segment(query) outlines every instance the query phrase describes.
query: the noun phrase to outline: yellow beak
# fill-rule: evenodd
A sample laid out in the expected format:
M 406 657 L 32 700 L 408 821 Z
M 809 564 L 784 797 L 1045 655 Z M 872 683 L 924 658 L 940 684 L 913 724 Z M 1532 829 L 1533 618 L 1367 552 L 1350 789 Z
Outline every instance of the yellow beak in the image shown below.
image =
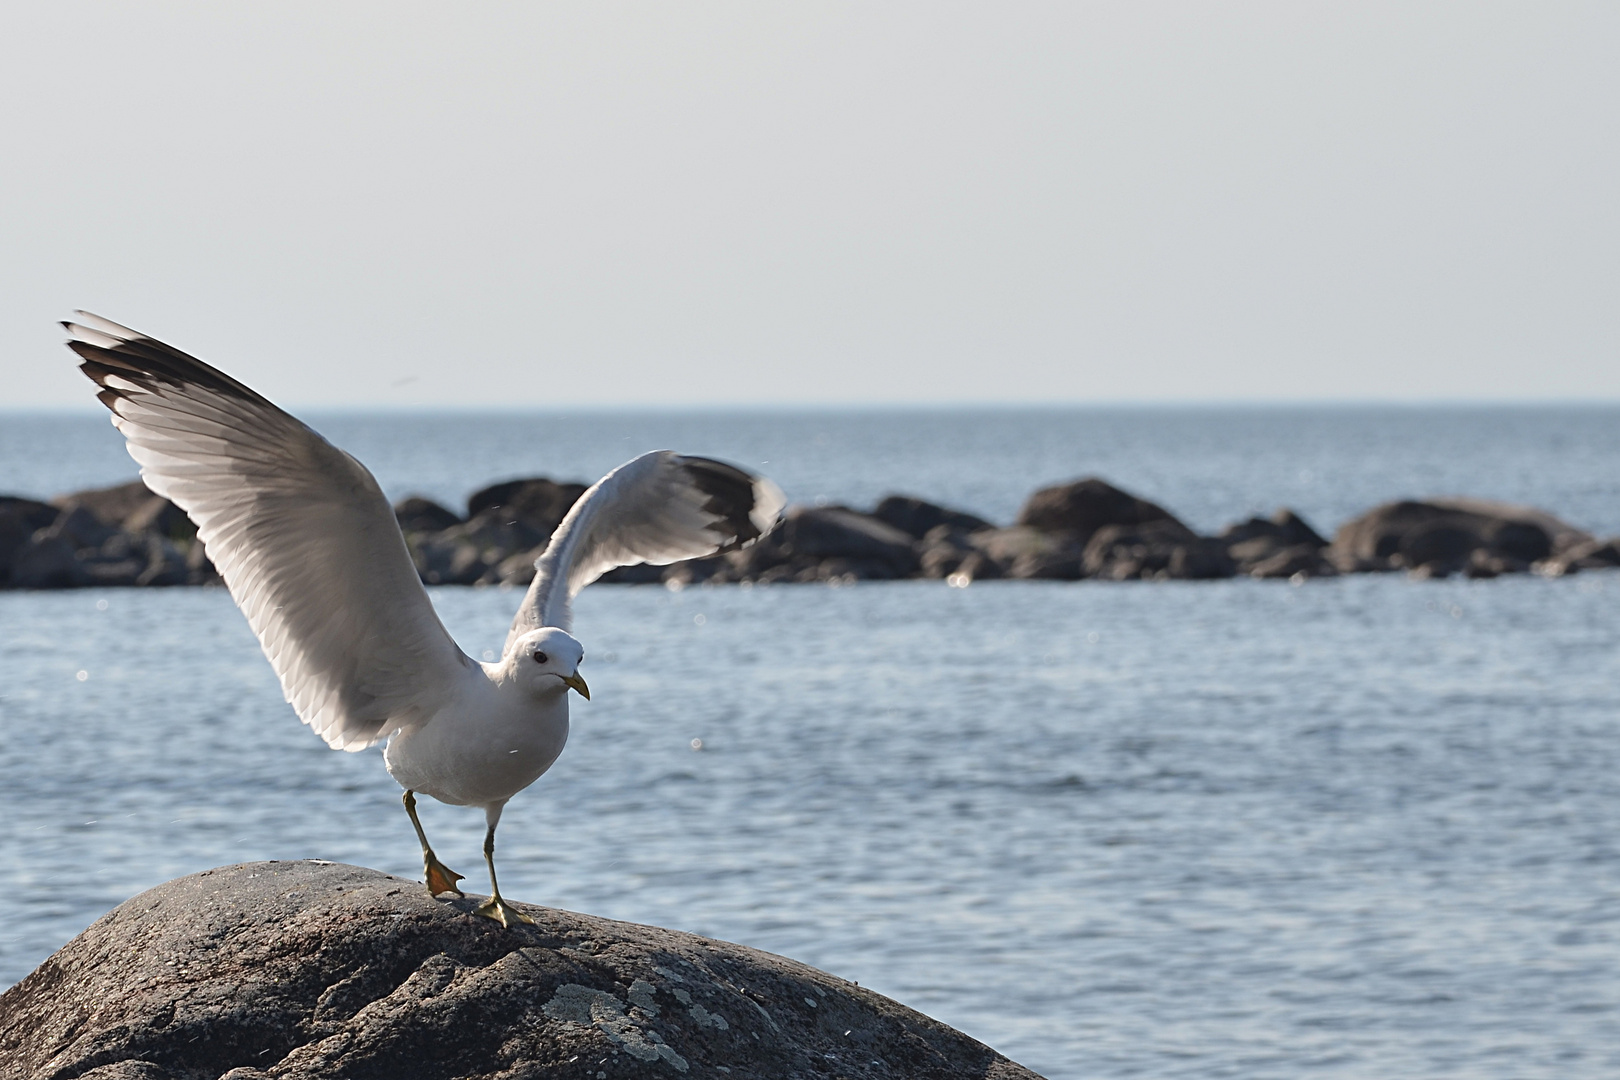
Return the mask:
M 588 686 L 585 681 L 577 672 L 563 679 L 564 684 L 576 691 L 584 698 L 588 701 L 591 695 Z

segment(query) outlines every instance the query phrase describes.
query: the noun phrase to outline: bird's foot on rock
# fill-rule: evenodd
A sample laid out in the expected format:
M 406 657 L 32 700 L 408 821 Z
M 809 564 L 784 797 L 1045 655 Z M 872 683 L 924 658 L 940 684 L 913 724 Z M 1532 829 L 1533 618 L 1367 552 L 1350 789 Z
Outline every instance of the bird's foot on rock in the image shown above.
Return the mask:
M 455 884 L 464 877 L 454 872 L 438 861 L 436 857 L 430 856 L 424 862 L 425 881 L 431 895 L 437 896 L 442 893 L 453 892 L 458 896 L 464 896 L 463 891 Z
M 534 924 L 535 920 L 509 904 L 496 893 L 476 909 L 476 913 L 498 921 L 509 930 L 512 921 L 530 924 Z

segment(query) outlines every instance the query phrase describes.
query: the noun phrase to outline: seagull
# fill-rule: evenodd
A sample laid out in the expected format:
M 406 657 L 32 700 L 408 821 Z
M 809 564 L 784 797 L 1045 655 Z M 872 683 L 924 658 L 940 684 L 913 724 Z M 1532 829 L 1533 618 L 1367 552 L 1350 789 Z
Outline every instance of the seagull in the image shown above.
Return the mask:
M 748 546 L 775 526 L 786 500 L 772 481 L 720 461 L 661 450 L 641 455 L 611 471 L 581 496 L 552 534 L 496 663 L 477 663 L 459 648 L 440 621 L 414 567 L 394 513 L 374 477 L 360 462 L 248 387 L 185 352 L 118 324 L 80 310 L 62 326 L 150 489 L 178 505 L 197 526 L 199 540 L 253 629 L 296 714 L 333 748 L 356 752 L 385 741 L 384 764 L 404 790 L 403 802 L 421 845 L 426 885 L 432 895 L 461 892 L 458 875 L 439 862 L 416 815 L 416 792 L 450 805 L 483 807 L 487 828 L 483 847 L 492 893 L 476 911 L 503 924 L 534 921 L 501 898 L 494 865 L 494 832 L 507 801 L 546 772 L 563 750 L 569 730 L 569 690 L 591 697 L 579 669 L 585 650 L 571 632 L 571 602 L 581 589 L 615 567 L 645 563 L 660 565 Z

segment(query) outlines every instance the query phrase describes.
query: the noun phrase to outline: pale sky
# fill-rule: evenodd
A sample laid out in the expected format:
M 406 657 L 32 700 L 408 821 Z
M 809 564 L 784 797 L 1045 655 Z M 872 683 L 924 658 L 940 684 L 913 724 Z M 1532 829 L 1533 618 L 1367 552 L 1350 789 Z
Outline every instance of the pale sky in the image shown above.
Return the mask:
M 0 32 L 0 407 L 95 407 L 53 323 L 80 306 L 170 340 L 290 406 L 326 407 L 1620 399 L 1620 3 L 734 3 L 52 3 L 8 4 Z

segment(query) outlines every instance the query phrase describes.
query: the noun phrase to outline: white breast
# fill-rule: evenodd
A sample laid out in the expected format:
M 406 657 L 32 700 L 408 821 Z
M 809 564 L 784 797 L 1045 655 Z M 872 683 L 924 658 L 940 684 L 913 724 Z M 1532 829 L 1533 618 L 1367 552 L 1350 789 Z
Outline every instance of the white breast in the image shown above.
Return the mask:
M 392 737 L 384 754 L 388 771 L 402 786 L 454 805 L 484 805 L 504 801 L 533 782 L 549 768 L 565 747 L 569 729 L 567 690 L 538 698 L 504 692 L 490 683 L 485 691 L 467 695 L 422 725 Z

